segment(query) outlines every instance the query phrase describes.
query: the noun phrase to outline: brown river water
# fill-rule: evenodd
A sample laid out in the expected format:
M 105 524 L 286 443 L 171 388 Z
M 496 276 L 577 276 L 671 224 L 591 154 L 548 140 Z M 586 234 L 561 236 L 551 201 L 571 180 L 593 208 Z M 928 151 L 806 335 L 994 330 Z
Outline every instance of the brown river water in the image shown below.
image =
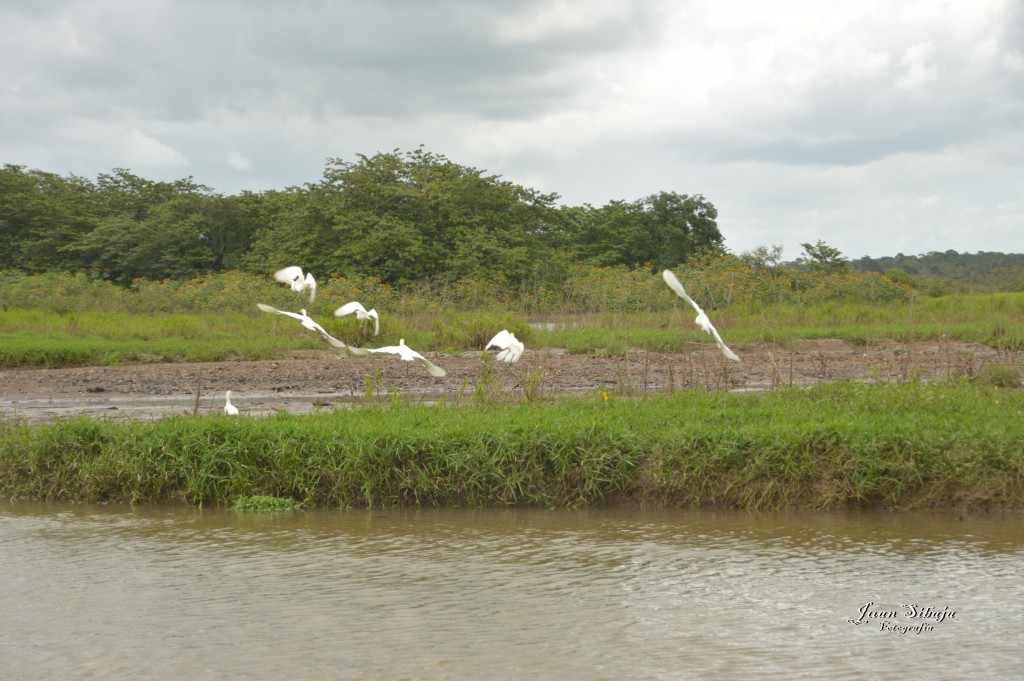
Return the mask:
M 0 506 L 0 680 L 52 679 L 559 679 L 873 679 L 877 678 L 1024 679 L 1024 521 L 1021 517 L 907 513 L 761 513 L 664 510 L 412 510 L 240 513 L 225 509 L 142 508 L 2 502 Z

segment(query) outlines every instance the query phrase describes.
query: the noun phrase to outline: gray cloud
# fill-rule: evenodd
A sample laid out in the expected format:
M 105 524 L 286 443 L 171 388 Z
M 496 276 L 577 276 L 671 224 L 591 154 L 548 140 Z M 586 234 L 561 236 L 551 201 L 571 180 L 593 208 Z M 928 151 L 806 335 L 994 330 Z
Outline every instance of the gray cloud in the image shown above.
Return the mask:
M 637 198 L 661 190 L 703 194 L 720 208 L 720 225 L 735 251 L 766 243 L 784 243 L 791 258 L 814 233 L 858 254 L 939 250 L 1021 250 L 1012 227 L 1024 220 L 1021 178 L 1024 173 L 1024 13 L 1018 3 L 954 1 L 946 5 L 908 5 L 882 0 L 789 13 L 781 6 L 760 15 L 752 5 L 605 0 L 486 3 L 447 1 L 155 2 L 50 0 L 0 5 L 0 161 L 89 176 L 120 166 L 156 179 L 190 176 L 223 192 L 279 188 L 319 179 L 325 159 L 423 145 L 453 159 L 578 203 Z M 903 226 L 898 234 L 873 231 L 881 211 Z

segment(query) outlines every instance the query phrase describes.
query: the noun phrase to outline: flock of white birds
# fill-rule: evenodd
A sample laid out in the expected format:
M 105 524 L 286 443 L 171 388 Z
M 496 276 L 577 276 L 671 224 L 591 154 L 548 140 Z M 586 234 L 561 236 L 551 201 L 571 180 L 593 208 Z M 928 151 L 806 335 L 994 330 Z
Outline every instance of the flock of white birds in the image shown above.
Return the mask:
M 447 372 L 416 351 L 406 345 L 402 338 L 398 345 L 375 348 L 361 348 L 349 345 L 331 336 L 323 327 L 308 316 L 306 308 L 297 313 L 277 309 L 262 303 L 257 303 L 257 307 L 264 312 L 282 315 L 298 320 L 304 328 L 320 333 L 332 346 L 345 350 L 355 356 L 369 356 L 373 354 L 386 354 L 393 355 L 404 361 L 420 363 L 431 375 L 439 378 L 446 376 Z M 728 348 L 704 311 L 686 292 L 680 281 L 672 271 L 665 269 L 662 274 L 668 287 L 697 311 L 695 324 L 712 336 L 723 355 L 732 361 L 740 361 L 739 357 Z M 503 329 L 490 340 L 483 350 L 497 350 L 495 358 L 511 365 L 521 359 L 526 347 L 511 331 Z M 275 281 L 288 285 L 292 290 L 301 295 L 308 290 L 310 304 L 316 299 L 316 281 L 310 272 L 304 272 L 300 266 L 289 266 L 274 273 Z M 341 317 L 355 314 L 361 325 L 374 321 L 374 336 L 379 335 L 380 326 L 379 313 L 374 309 L 367 310 L 359 301 L 352 301 L 334 310 L 334 316 Z M 225 395 L 224 412 L 229 415 L 238 415 L 238 409 L 231 401 L 232 391 L 228 390 Z

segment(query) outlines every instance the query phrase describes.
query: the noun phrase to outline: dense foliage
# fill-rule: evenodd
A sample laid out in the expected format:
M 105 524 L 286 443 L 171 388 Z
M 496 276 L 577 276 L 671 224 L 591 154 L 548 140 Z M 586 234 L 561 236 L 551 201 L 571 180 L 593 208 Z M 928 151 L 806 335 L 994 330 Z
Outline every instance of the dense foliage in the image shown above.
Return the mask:
M 63 176 L 9 164 L 0 169 L 0 272 L 29 274 L 86 272 L 88 277 L 147 293 L 135 300 L 144 309 L 153 309 L 151 281 L 184 291 L 190 287 L 208 293 L 218 283 L 211 276 L 265 275 L 285 265 L 300 264 L 323 280 L 366 283 L 370 292 L 428 297 L 438 295 L 441 303 L 470 307 L 492 301 L 520 305 L 524 312 L 653 309 L 650 274 L 666 267 L 687 269 L 687 286 L 702 288 L 702 302 L 713 307 L 744 301 L 771 302 L 834 299 L 874 302 L 903 299 L 912 294 L 941 295 L 964 292 L 1024 291 L 1024 255 L 937 253 L 850 261 L 824 241 L 803 244 L 804 254 L 790 264 L 780 262 L 781 246 L 761 246 L 737 256 L 725 251 L 714 205 L 701 196 L 662 191 L 633 201 L 614 200 L 603 206 L 556 206 L 557 194 L 543 194 L 421 149 L 328 160 L 322 181 L 288 189 L 225 196 L 188 178 L 170 182 L 152 182 L 119 168 L 90 180 L 73 175 Z M 216 309 L 207 296 L 205 309 Z
M 632 202 L 614 201 L 605 207 L 556 207 L 557 194 L 544 194 L 420 149 L 358 156 L 357 160 L 329 159 L 321 182 L 275 191 L 225 196 L 188 178 L 172 182 L 152 182 L 119 168 L 94 181 L 75 176 L 64 177 L 7 163 L 0 172 L 0 269 L 16 269 L 30 273 L 92 269 L 120 285 L 140 279 L 188 278 L 195 274 L 238 269 L 258 274 L 296 263 L 321 275 L 374 276 L 389 285 L 472 279 L 525 291 L 563 282 L 572 263 L 662 267 L 679 265 L 699 252 L 722 250 L 715 207 L 702 197 L 662 192 Z

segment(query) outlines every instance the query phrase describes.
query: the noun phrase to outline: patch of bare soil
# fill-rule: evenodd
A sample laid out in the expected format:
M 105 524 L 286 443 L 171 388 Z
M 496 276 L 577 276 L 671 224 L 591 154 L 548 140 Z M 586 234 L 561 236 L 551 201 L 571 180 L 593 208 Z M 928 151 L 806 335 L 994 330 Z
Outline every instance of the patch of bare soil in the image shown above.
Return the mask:
M 277 411 L 302 412 L 371 399 L 388 399 L 396 391 L 410 400 L 468 400 L 484 375 L 481 352 L 429 356 L 449 373 L 444 378 L 432 378 L 421 366 L 392 357 L 356 358 L 325 349 L 289 359 L 188 364 L 146 364 L 56 369 L 21 369 L 0 371 L 0 413 L 36 421 L 77 414 L 113 417 L 157 418 L 173 414 L 217 411 L 223 407 L 225 390 L 234 390 L 232 400 L 243 414 L 262 415 Z M 861 348 L 839 340 L 816 340 L 787 345 L 755 344 L 733 346 L 743 361 L 736 363 L 724 359 L 713 345 L 695 345 L 691 352 L 669 354 L 639 351 L 624 357 L 575 356 L 559 350 L 528 350 L 515 366 L 491 362 L 500 390 L 515 394 L 532 387 L 545 397 L 609 388 L 633 396 L 703 386 L 715 390 L 754 390 L 841 380 L 903 381 L 916 376 L 925 380 L 952 374 L 970 376 L 989 363 L 1024 364 L 1024 353 L 1002 353 L 983 345 L 953 342 L 884 343 Z

